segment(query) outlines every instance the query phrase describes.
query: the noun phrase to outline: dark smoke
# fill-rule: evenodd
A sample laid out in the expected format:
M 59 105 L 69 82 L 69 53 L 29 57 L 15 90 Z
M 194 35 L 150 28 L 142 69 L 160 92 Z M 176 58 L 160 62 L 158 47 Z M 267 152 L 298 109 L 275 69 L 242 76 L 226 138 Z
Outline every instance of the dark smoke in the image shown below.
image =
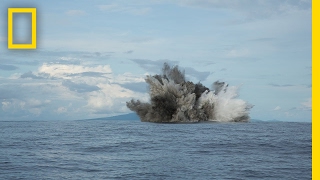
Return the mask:
M 142 102 L 138 100 L 132 100 L 127 103 L 127 107 L 131 110 L 136 112 L 142 121 L 147 122 L 172 123 L 179 122 L 191 122 L 210 121 L 233 122 L 245 122 L 249 121 L 249 110 L 253 107 L 240 99 L 236 99 L 237 96 L 236 91 L 236 87 L 232 87 L 228 88 L 228 84 L 217 81 L 213 83 L 211 90 L 200 83 L 195 84 L 189 81 L 186 81 L 184 71 L 179 70 L 178 66 L 171 67 L 165 62 L 161 75 L 147 76 L 145 80 L 149 85 L 150 103 Z

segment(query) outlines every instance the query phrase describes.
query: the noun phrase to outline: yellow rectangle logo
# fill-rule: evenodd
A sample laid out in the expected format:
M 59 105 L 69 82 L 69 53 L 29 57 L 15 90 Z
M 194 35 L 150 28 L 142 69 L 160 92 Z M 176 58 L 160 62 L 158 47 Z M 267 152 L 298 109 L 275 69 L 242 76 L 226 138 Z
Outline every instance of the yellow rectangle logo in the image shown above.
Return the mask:
M 36 49 L 36 8 L 8 8 L 8 49 Z M 31 17 L 32 21 L 31 29 L 31 44 L 13 44 L 13 13 L 31 13 Z

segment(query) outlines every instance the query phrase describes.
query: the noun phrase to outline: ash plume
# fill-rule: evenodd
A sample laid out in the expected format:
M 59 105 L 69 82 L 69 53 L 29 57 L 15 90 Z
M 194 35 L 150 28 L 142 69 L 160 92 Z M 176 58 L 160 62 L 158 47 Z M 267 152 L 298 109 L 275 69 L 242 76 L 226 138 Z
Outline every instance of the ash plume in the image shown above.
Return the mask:
M 127 106 L 130 110 L 135 111 L 143 122 L 173 123 L 182 122 L 195 122 L 208 121 L 231 122 L 246 122 L 250 120 L 249 111 L 253 106 L 242 100 L 237 98 L 237 87 L 230 87 L 224 82 L 217 81 L 213 83 L 211 90 L 199 82 L 196 84 L 190 81 L 186 81 L 184 71 L 179 70 L 178 66 L 171 67 L 165 62 L 161 74 L 152 76 L 148 75 L 146 76 L 145 80 L 149 86 L 150 102 L 143 102 L 133 99 L 127 103 Z

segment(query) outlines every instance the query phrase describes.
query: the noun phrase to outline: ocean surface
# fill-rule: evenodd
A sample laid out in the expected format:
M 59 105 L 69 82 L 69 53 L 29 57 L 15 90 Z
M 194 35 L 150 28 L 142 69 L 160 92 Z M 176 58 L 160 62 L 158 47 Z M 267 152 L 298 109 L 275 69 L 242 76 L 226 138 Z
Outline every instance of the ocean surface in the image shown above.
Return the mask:
M 311 179 L 311 123 L 275 122 L 229 123 L 170 124 L 163 124 L 145 123 L 138 121 L 128 121 L 97 120 L 93 121 L 45 121 L 11 122 L 0 122 L 0 179 L 147 179 L 243 179 L 247 180 L 254 179 L 283 179 L 298 180 Z

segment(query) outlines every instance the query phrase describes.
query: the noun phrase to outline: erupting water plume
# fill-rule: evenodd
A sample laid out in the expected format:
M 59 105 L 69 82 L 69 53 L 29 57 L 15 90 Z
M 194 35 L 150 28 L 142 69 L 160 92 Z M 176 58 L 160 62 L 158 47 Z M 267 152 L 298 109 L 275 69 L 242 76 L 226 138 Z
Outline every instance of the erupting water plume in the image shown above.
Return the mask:
M 237 98 L 237 87 L 229 87 L 226 83 L 217 81 L 213 83 L 211 90 L 200 83 L 194 84 L 193 82 L 187 81 L 185 79 L 184 71 L 179 70 L 178 66 L 171 67 L 166 63 L 165 63 L 161 74 L 152 76 L 147 75 L 145 80 L 149 85 L 149 91 L 151 102 L 149 103 L 133 99 L 127 103 L 127 107 L 131 110 L 136 112 L 142 121 L 147 122 L 172 123 L 179 122 L 195 122 L 208 121 L 231 122 L 246 122 L 250 120 L 249 111 L 253 106 L 242 100 Z

